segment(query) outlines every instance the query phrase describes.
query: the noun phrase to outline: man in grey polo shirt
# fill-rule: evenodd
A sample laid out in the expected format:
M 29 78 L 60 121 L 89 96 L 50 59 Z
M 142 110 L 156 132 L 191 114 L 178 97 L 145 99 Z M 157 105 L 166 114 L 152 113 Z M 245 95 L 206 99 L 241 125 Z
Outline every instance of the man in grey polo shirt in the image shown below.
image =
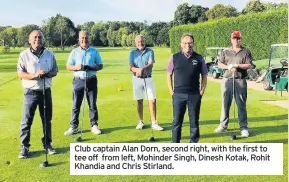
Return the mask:
M 240 31 L 235 31 L 231 33 L 231 41 L 232 47 L 225 49 L 221 54 L 218 66 L 223 69 L 227 69 L 223 75 L 222 84 L 222 108 L 219 127 L 214 130 L 218 133 L 227 131 L 228 126 L 229 122 L 229 113 L 233 97 L 233 74 L 235 79 L 235 94 L 234 92 L 235 99 L 238 109 L 238 116 L 240 127 L 242 137 L 249 137 L 247 118 L 246 104 L 247 96 L 247 81 L 246 83 L 247 69 L 251 68 L 253 59 L 251 54 L 249 50 L 241 45 L 241 41 L 242 37 Z
M 45 137 L 42 138 L 43 148 L 47 147 L 48 153 L 51 154 L 55 154 L 56 153 L 55 149 L 51 146 L 52 139 L 51 132 L 52 108 L 51 86 L 52 82 L 52 77 L 57 76 L 58 69 L 55 58 L 54 54 L 48 50 L 43 47 L 44 43 L 44 37 L 42 32 L 38 30 L 35 30 L 30 33 L 29 38 L 30 47 L 22 52 L 20 54 L 17 67 L 18 75 L 22 81 L 22 85 L 24 89 L 24 103 L 23 114 L 21 122 L 20 136 L 21 144 L 21 149 L 20 153 L 18 157 L 21 159 L 28 158 L 28 154 L 30 145 L 30 132 L 33 120 L 37 106 L 39 107 L 39 112 L 41 117 L 43 128 L 43 134 L 46 130 L 46 143 L 45 141 Z M 44 127 L 44 109 L 46 113 L 46 128 Z M 43 99 L 43 94 L 44 82 L 45 84 L 45 98 Z M 44 99 L 46 104 L 46 108 L 44 108 Z

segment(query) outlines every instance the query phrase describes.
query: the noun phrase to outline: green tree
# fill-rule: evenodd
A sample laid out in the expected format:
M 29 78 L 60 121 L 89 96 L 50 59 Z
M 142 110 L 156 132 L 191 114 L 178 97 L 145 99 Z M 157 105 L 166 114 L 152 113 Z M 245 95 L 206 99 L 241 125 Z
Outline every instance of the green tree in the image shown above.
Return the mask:
M 93 27 L 95 23 L 92 21 L 90 21 L 85 23 L 81 26 L 81 30 L 87 31 L 90 35 L 91 33 L 92 27 Z
M 169 46 L 169 35 L 168 31 L 169 33 L 169 28 L 166 26 L 162 28 L 159 32 L 157 38 L 157 42 L 156 40 L 157 45 L 162 46 Z
M 177 8 L 174 14 L 174 21 L 176 25 L 188 24 L 189 23 L 191 18 L 190 12 L 190 8 L 188 4 L 189 3 L 182 3 L 184 4 L 180 4 Z
M 74 24 L 69 18 L 65 17 L 60 14 L 57 14 L 56 17 L 52 17 L 48 19 L 43 21 L 43 24 L 42 29 L 45 33 L 45 35 L 49 41 L 49 45 L 57 46 L 61 46 L 61 49 L 64 50 L 64 45 L 72 45 L 76 43 L 77 41 L 77 30 L 74 25 Z
M 234 17 L 238 16 L 238 12 L 236 8 L 235 8 L 230 5 L 226 6 L 222 4 L 216 4 L 216 5 L 212 7 L 212 8 L 207 11 L 206 12 L 207 17 L 209 20 L 212 19 L 217 19 L 227 17 Z
M 266 10 L 265 6 L 259 1 L 261 0 L 250 0 L 246 5 L 244 9 L 242 10 L 242 14 L 253 13 L 262 12 Z
M 104 44 L 100 38 L 101 37 L 100 34 L 102 31 L 105 31 L 105 24 L 101 21 L 100 21 L 96 23 L 92 26 L 91 31 L 91 41 L 93 45 L 98 46 L 103 46 Z
M 189 22 L 192 23 L 204 22 L 208 20 L 208 19 L 206 15 L 206 11 L 210 10 L 208 9 L 210 8 L 203 7 L 199 5 L 192 5 L 190 9 L 190 18 Z

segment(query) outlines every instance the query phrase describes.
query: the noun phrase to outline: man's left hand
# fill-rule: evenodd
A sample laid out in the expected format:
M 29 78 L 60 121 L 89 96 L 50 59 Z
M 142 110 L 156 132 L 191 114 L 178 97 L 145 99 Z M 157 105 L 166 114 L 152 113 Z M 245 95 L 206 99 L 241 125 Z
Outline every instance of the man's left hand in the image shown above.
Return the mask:
M 89 71 L 90 70 L 90 66 L 88 65 L 84 65 L 83 67 L 83 71 Z
M 204 90 L 200 90 L 200 95 L 203 96 L 204 92 Z

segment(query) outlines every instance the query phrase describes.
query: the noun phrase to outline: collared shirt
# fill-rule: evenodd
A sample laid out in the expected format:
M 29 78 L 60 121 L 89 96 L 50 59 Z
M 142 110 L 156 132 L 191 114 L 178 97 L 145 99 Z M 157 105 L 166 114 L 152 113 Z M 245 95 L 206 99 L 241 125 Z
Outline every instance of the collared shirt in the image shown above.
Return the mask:
M 46 72 L 58 72 L 58 68 L 54 54 L 50 51 L 46 49 L 43 49 L 43 52 L 39 57 L 34 54 L 33 53 L 30 48 L 27 48 L 27 49 L 20 53 L 19 60 L 18 58 L 17 70 L 18 74 L 21 73 L 29 73 L 34 74 L 38 71 L 42 69 Z M 27 88 L 35 90 L 42 90 L 43 88 L 43 79 L 37 78 L 32 80 L 28 80 L 22 79 L 22 82 L 23 88 Z M 45 88 L 50 88 L 52 85 L 52 78 L 45 78 Z
M 166 71 L 172 74 L 174 69 L 174 62 L 173 57 L 172 55 L 169 61 L 169 63 L 167 67 Z M 208 74 L 208 70 L 206 66 L 205 60 L 203 58 L 201 61 L 202 66 L 200 67 L 202 67 L 201 71 L 201 75 L 204 76 Z M 184 52 L 181 53 L 187 58 L 190 58 L 192 54 L 193 53 L 189 54 Z
M 102 59 L 97 49 L 90 46 L 86 50 L 82 49 L 80 46 L 72 50 L 67 61 L 67 64 L 73 66 L 79 64 L 85 65 L 94 66 L 98 64 L 103 64 Z M 79 77 L 83 79 L 86 77 L 86 72 L 84 71 L 75 71 L 74 74 L 75 77 Z M 88 78 L 96 75 L 96 71 L 93 71 L 91 70 L 87 72 L 87 76 Z
M 132 50 L 131 49 L 129 56 L 129 64 L 135 66 L 133 67 L 140 68 L 144 67 L 149 63 L 147 62 L 152 61 L 152 63 L 155 63 L 154 55 L 154 51 L 152 49 L 148 48 L 146 48 L 142 51 L 140 51 L 136 48 Z M 152 67 L 148 67 L 150 68 L 146 69 L 146 74 L 148 75 L 142 75 L 145 76 L 151 76 L 152 74 Z M 134 75 L 135 77 L 135 73 L 133 73 Z
M 232 47 L 227 48 L 222 51 L 220 57 L 220 62 L 226 65 L 233 64 L 252 64 L 253 58 L 251 52 L 246 48 L 242 46 L 241 45 L 240 50 L 241 51 L 235 52 Z M 237 68 L 237 72 L 235 74 L 235 78 L 245 78 L 247 75 L 247 70 L 243 69 Z M 233 73 L 229 70 L 226 70 L 223 76 L 225 78 L 231 78 L 233 77 Z
M 30 45 L 30 50 L 33 54 L 39 58 L 43 53 L 45 49 L 45 47 L 41 47 L 41 50 L 39 52 L 35 51 Z

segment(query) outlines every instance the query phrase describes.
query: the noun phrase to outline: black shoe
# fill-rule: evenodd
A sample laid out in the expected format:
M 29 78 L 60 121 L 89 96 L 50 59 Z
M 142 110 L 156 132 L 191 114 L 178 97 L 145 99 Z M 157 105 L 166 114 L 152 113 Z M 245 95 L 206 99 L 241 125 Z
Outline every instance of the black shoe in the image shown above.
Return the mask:
M 55 149 L 50 145 L 47 145 L 47 150 L 48 154 L 52 155 L 57 153 Z M 44 150 L 45 152 L 45 147 Z
M 28 147 L 23 146 L 22 145 L 21 150 L 18 157 L 20 159 L 25 159 L 29 157 L 28 155 L 29 149 Z

